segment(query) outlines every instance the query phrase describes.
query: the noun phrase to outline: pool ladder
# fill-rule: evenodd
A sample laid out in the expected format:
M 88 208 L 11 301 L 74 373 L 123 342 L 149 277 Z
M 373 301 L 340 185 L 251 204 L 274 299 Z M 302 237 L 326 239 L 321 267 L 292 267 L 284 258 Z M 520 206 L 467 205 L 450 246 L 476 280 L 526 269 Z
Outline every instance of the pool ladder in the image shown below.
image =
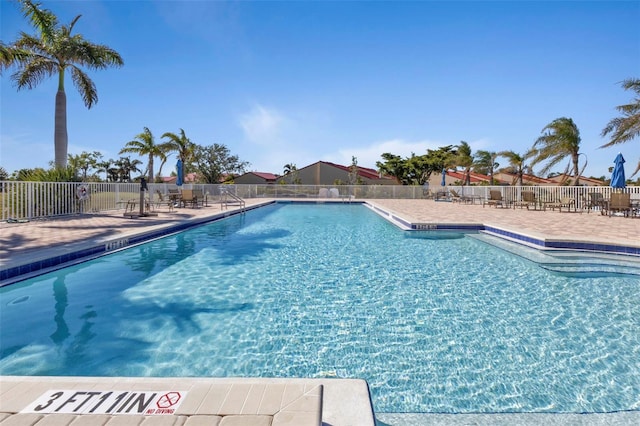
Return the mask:
M 236 205 L 240 206 L 242 212 L 246 212 L 246 205 L 245 201 L 241 198 L 225 189 L 221 193 L 221 208 L 228 208 L 229 205 Z

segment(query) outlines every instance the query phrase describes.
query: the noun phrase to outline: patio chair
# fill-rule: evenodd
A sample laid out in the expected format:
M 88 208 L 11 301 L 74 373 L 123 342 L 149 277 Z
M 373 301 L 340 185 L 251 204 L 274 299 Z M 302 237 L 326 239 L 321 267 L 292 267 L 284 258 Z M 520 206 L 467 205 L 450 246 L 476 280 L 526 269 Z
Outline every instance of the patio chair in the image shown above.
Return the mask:
M 336 188 L 330 188 L 329 191 L 329 198 L 339 198 L 340 196 L 339 190 Z
M 625 216 L 631 216 L 632 211 L 632 207 L 631 202 L 630 193 L 612 193 L 608 204 L 608 215 L 611 216 L 616 212 L 621 212 Z
M 199 205 L 200 207 L 204 207 L 206 203 L 206 196 L 203 191 L 202 189 L 193 189 L 193 194 L 196 200 L 196 205 Z
M 564 197 L 559 201 L 546 203 L 544 208 L 549 208 L 553 210 L 555 210 L 555 208 L 558 208 L 560 213 L 562 211 L 563 206 L 568 212 L 571 210 L 572 206 L 577 210 L 577 209 L 575 205 L 575 199 L 570 197 Z
M 156 190 L 156 194 L 158 198 L 155 204 L 157 208 L 161 206 L 168 206 L 170 211 L 173 211 L 174 207 L 174 201 L 160 192 L 159 190 Z
M 532 191 L 522 191 L 521 196 L 521 200 L 519 201 L 514 202 L 514 207 L 519 206 L 520 208 L 527 207 L 528 211 L 532 205 L 535 209 L 536 203 L 536 197 L 534 192 Z
M 485 204 L 492 205 L 494 205 L 497 209 L 497 206 L 504 207 L 505 205 L 504 201 L 502 197 L 502 194 L 500 190 L 490 190 L 490 195 L 488 200 L 483 201 L 482 205 L 484 209 Z
M 180 200 L 183 206 L 186 207 L 188 203 L 189 204 L 194 208 L 198 206 L 197 197 L 198 196 L 194 195 L 194 190 L 190 189 L 183 189 L 181 193 L 181 200 Z
M 319 189 L 318 198 L 329 198 L 329 192 L 328 188 L 321 188 Z
M 585 206 L 588 214 L 593 209 L 599 208 L 600 210 L 604 210 L 605 206 L 605 200 L 603 194 L 598 192 L 588 193 L 589 197 L 586 201 Z

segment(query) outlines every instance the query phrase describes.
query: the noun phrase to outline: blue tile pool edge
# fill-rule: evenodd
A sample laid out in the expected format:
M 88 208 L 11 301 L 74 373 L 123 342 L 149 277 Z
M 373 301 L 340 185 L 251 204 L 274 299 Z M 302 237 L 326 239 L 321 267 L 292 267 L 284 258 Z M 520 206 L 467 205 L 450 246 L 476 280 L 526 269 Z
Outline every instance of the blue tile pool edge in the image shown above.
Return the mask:
M 488 232 L 495 236 L 542 250 L 568 250 L 616 254 L 636 256 L 640 256 L 640 247 L 635 247 L 616 244 L 608 244 L 599 242 L 583 241 L 574 241 L 552 238 L 544 239 L 532 237 L 528 235 L 495 227 L 482 224 L 431 223 L 415 223 L 407 220 L 390 211 L 385 210 L 379 206 L 366 204 L 376 213 L 403 229 L 410 232 L 415 231 L 447 231 L 470 232 Z
M 187 230 L 205 224 L 217 221 L 261 207 L 276 203 L 276 201 L 269 201 L 241 209 L 231 210 L 207 217 L 190 220 L 128 237 L 124 236 L 70 252 L 25 264 L 0 270 L 0 287 L 28 278 L 49 272 L 53 269 L 65 267 L 77 262 L 84 261 L 143 243 Z
M 60 268 L 74 262 L 83 261 L 129 247 L 215 221 L 268 205 L 279 203 L 286 204 L 292 203 L 323 204 L 327 202 L 321 201 L 272 200 L 245 208 L 230 211 L 203 218 L 191 220 L 174 225 L 128 237 L 124 237 L 60 255 L 26 264 L 0 270 L 0 287 L 24 279 L 29 275 L 34 276 L 48 272 L 53 268 Z M 554 239 L 539 239 L 515 232 L 481 224 L 414 223 L 380 207 L 363 201 L 350 201 L 349 204 L 362 204 L 391 222 L 408 231 L 443 231 L 476 232 L 485 231 L 497 236 L 541 249 L 558 249 L 607 253 L 640 256 L 640 247 L 634 247 L 594 242 L 579 242 Z

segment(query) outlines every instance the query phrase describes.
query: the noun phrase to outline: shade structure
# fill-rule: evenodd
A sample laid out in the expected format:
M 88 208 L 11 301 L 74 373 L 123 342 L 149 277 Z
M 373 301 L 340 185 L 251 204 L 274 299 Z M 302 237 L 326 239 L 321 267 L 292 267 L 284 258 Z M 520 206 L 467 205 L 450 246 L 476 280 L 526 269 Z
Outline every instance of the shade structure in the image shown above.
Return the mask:
M 184 182 L 184 176 L 183 163 L 181 159 L 178 159 L 176 166 L 177 175 L 176 184 L 178 186 L 182 186 Z
M 621 189 L 626 187 L 625 178 L 624 163 L 625 161 L 621 153 L 619 152 L 614 161 L 615 166 L 612 173 L 610 187 L 617 188 Z
M 446 169 L 443 168 L 442 173 L 442 175 L 441 186 L 446 186 Z

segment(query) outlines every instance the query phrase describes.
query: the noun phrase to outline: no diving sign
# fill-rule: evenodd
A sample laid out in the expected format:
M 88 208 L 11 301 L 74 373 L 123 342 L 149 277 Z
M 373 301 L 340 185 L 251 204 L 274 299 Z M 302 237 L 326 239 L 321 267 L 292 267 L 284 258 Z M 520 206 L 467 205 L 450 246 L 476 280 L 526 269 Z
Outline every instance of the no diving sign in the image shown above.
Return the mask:
M 73 390 L 50 390 L 27 406 L 21 413 L 37 413 L 48 414 L 52 413 L 85 414 L 132 415 L 173 415 L 186 396 L 187 392 L 181 391 L 101 391 L 93 390 L 89 391 Z

